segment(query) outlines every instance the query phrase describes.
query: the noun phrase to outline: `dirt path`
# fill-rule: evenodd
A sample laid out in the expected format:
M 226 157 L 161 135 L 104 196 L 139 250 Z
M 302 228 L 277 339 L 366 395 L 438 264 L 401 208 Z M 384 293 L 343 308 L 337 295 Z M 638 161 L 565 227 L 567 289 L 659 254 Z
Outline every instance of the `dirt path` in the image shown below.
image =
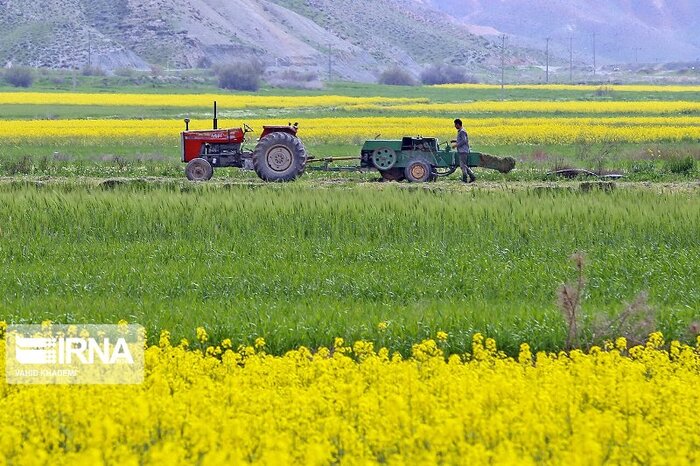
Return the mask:
M 338 187 L 342 188 L 383 189 L 421 189 L 436 192 L 493 191 L 513 191 L 530 190 L 541 193 L 571 192 L 580 191 L 586 192 L 595 190 L 610 191 L 622 189 L 655 191 L 660 193 L 675 192 L 700 192 L 700 180 L 680 182 L 576 181 L 524 181 L 504 182 L 480 181 L 473 184 L 464 184 L 455 180 L 442 181 L 433 183 L 417 184 L 402 182 L 385 182 L 339 178 L 326 179 L 301 179 L 292 184 L 305 187 L 330 188 Z M 213 180 L 203 183 L 194 183 L 183 179 L 168 177 L 110 178 L 25 176 L 0 177 L 0 188 L 8 189 L 33 186 L 39 188 L 47 187 L 76 186 L 97 187 L 105 189 L 128 188 L 152 188 L 163 187 L 180 189 L 184 191 L 202 188 L 228 188 L 236 186 L 258 187 L 263 186 L 282 186 L 282 184 L 268 183 L 254 179 L 229 179 Z

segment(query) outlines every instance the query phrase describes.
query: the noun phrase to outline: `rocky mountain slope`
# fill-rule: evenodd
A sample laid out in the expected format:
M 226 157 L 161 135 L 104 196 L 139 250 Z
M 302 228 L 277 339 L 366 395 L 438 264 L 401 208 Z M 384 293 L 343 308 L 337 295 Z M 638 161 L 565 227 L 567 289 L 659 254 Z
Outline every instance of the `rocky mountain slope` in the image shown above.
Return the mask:
M 547 36 L 553 38 L 550 44 L 559 55 L 568 56 L 569 38 L 573 38 L 574 48 L 577 58 L 591 62 L 595 32 L 596 54 L 600 62 L 635 63 L 645 63 L 700 60 L 700 1 L 696 0 L 451 0 L 421 0 L 424 5 L 446 12 L 468 25 L 473 32 L 496 34 L 504 33 L 513 37 L 513 42 L 544 48 Z
M 323 76 L 327 74 L 329 48 L 332 59 L 332 77 L 364 81 L 373 81 L 377 73 L 390 64 L 398 64 L 417 74 L 425 63 L 446 61 L 478 67 L 495 63 L 500 55 L 493 41 L 470 33 L 466 27 L 445 14 L 430 9 L 412 0 L 358 0 L 341 4 L 330 0 L 169 0 L 37 0 L 31 3 L 23 0 L 0 0 L 0 64 L 12 63 L 55 68 L 80 68 L 89 64 L 107 69 L 124 67 L 147 68 L 151 63 L 167 67 L 199 67 L 256 57 L 270 67 L 289 67 L 316 71 Z

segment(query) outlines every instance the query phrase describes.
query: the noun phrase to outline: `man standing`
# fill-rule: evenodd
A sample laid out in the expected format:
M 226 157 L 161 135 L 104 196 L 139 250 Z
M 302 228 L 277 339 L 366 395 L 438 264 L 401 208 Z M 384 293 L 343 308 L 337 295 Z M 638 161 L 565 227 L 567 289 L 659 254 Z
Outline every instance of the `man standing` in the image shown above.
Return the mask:
M 456 147 L 459 157 L 460 166 L 463 172 L 462 181 L 471 183 L 475 181 L 476 177 L 474 173 L 468 165 L 468 157 L 470 150 L 469 146 L 468 135 L 466 131 L 463 127 L 461 119 L 455 119 L 454 124 L 457 131 Z

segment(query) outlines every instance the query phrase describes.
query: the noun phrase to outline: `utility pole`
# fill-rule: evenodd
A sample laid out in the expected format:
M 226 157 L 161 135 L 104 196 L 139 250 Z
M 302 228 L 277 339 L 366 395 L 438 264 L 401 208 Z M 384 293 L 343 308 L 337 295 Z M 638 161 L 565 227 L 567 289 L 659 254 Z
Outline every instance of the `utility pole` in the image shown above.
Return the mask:
M 549 45 L 551 38 L 547 36 L 546 41 L 546 83 L 549 83 Z
M 504 33 L 501 38 L 502 38 L 501 63 L 501 100 L 504 100 L 504 89 L 505 75 L 504 71 L 505 67 L 505 43 L 506 37 Z
M 332 44 L 328 43 L 328 81 L 330 82 L 332 78 Z
M 638 64 L 638 51 L 642 50 L 641 49 L 640 47 L 636 47 L 634 48 L 635 56 L 635 64 Z
M 573 36 L 570 36 L 569 45 L 570 45 L 569 49 L 570 55 L 570 74 L 570 80 L 569 78 L 570 83 L 573 83 Z
M 597 33 L 593 32 L 593 76 L 597 75 L 596 74 L 596 34 Z
M 92 65 L 91 62 L 91 31 L 88 31 L 88 69 L 90 69 Z

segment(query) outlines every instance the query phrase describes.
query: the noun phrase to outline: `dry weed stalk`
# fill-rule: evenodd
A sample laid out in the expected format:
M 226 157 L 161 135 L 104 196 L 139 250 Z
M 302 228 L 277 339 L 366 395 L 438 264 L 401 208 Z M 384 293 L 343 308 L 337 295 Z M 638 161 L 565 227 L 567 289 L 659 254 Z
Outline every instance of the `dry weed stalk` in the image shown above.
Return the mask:
M 656 325 L 656 310 L 648 304 L 648 293 L 643 291 L 638 294 L 633 302 L 626 305 L 625 309 L 616 315 L 612 316 L 603 316 L 597 319 L 593 326 L 592 333 L 592 337 L 593 341 L 600 341 L 606 339 L 610 339 L 621 336 L 626 338 L 629 347 L 645 343 L 649 334 L 657 330 Z
M 648 293 L 643 291 L 639 293 L 633 301 L 625 306 L 622 311 L 612 316 L 598 315 L 591 325 L 590 340 L 586 346 L 600 343 L 607 339 L 613 339 L 617 337 L 625 337 L 629 346 L 644 344 L 649 334 L 657 330 L 656 310 L 648 304 Z M 585 285 L 585 268 L 586 262 L 585 255 L 581 252 L 576 252 L 570 258 L 574 263 L 577 273 L 576 282 L 561 285 L 557 291 L 557 305 L 561 312 L 567 326 L 566 350 L 570 350 L 576 347 L 580 347 L 584 336 L 583 327 L 584 316 L 581 307 Z
M 577 279 L 575 283 L 562 284 L 557 291 L 557 304 L 567 324 L 567 332 L 566 349 L 572 349 L 574 345 L 579 343 L 579 331 L 581 315 L 581 305 L 582 295 L 585 284 L 584 267 L 585 269 L 585 255 L 581 252 L 576 252 L 569 258 L 574 262 L 577 272 Z

